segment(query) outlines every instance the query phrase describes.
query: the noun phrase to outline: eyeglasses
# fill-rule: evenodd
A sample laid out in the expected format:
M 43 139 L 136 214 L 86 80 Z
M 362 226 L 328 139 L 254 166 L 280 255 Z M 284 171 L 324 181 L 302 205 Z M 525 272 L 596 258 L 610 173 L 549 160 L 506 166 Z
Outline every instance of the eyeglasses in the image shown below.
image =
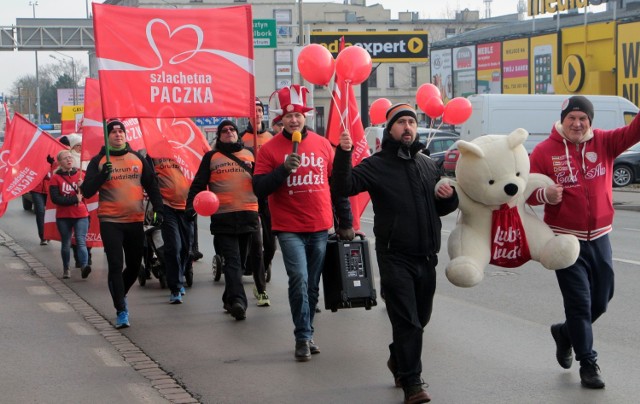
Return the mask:
M 236 130 L 235 129 L 231 127 L 226 127 L 228 128 L 221 129 L 220 132 L 222 134 L 230 133 L 232 132 L 236 132 Z

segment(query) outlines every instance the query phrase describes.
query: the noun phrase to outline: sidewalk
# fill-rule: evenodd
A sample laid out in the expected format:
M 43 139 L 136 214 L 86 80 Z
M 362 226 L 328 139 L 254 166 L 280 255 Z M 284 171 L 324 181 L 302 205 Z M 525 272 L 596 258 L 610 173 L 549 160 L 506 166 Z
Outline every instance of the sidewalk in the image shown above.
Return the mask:
M 0 388 L 3 403 L 77 403 L 84 402 L 107 403 L 198 403 L 195 399 L 156 363 L 67 286 L 0 229 L 0 282 L 2 289 L 0 296 L 0 328 L 1 332 L 0 345 L 3 361 L 0 371 Z

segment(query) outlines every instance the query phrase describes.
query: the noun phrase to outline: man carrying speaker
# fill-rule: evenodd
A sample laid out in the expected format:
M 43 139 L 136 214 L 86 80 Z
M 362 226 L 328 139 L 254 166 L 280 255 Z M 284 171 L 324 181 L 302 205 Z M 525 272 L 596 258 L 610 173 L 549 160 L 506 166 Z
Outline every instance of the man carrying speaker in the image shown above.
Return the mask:
M 278 114 L 284 126 L 283 130 L 262 146 L 258 155 L 253 183 L 254 191 L 259 198 L 268 198 L 272 221 L 272 229 L 278 239 L 289 281 L 288 286 L 289 301 L 294 327 L 295 345 L 294 356 L 297 361 L 307 361 L 321 350 L 313 341 L 313 321 L 319 294 L 319 282 L 323 266 L 329 229 L 334 226 L 332 199 L 335 205 L 339 223 L 337 232 L 341 238 L 351 240 L 354 236 L 350 206 L 347 198 L 332 198 L 329 185 L 334 154 L 333 147 L 327 139 L 309 130 L 305 125 L 307 113 L 313 109 L 306 106 L 307 88 L 297 85 L 281 88 L 277 93 L 280 109 L 271 110 Z

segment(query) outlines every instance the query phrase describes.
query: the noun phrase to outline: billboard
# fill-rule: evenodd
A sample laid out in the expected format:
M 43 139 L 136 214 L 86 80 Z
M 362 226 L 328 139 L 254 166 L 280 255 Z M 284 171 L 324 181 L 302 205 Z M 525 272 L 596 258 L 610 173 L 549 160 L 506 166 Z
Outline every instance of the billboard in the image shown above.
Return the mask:
M 367 50 L 371 57 L 373 62 L 426 62 L 428 58 L 428 31 L 388 31 L 386 32 L 374 31 L 369 32 L 312 32 L 310 36 L 310 43 L 314 43 L 319 44 L 325 47 L 336 57 L 339 51 L 340 38 L 345 37 L 345 46 L 359 46 Z
M 530 61 L 530 82 L 532 86 L 532 94 L 555 94 L 556 86 L 554 82 L 558 70 L 557 51 L 557 34 L 551 34 L 549 35 L 539 36 L 531 38 L 531 47 L 533 55 Z
M 500 94 L 502 90 L 501 59 L 501 42 L 492 42 L 494 43 L 477 44 L 477 94 Z
M 443 97 L 444 104 L 453 98 L 453 82 L 452 59 L 452 54 L 451 49 L 443 49 L 441 50 L 435 50 L 431 52 L 431 72 L 432 76 L 431 83 L 438 87 Z
M 640 106 L 640 41 L 638 34 L 640 31 L 640 22 L 624 24 L 618 24 L 617 63 L 617 94 L 622 96 L 633 102 L 636 106 Z
M 503 50 L 502 54 L 503 64 L 502 70 L 503 84 L 503 94 L 529 94 L 529 39 L 524 37 L 522 39 L 512 40 L 503 42 Z
M 454 97 L 466 97 L 476 93 L 476 58 L 475 45 L 453 48 L 453 81 Z

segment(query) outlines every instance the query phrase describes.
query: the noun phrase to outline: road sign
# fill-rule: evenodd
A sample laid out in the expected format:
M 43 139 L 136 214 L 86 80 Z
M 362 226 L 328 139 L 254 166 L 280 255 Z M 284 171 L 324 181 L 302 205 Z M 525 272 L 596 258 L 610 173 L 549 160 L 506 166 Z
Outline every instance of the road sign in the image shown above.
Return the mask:
M 254 48 L 276 48 L 277 46 L 276 23 L 275 19 L 253 19 L 254 44 Z
M 230 118 L 224 117 L 199 117 L 194 119 L 197 126 L 217 126 L 224 120 L 228 119 Z

